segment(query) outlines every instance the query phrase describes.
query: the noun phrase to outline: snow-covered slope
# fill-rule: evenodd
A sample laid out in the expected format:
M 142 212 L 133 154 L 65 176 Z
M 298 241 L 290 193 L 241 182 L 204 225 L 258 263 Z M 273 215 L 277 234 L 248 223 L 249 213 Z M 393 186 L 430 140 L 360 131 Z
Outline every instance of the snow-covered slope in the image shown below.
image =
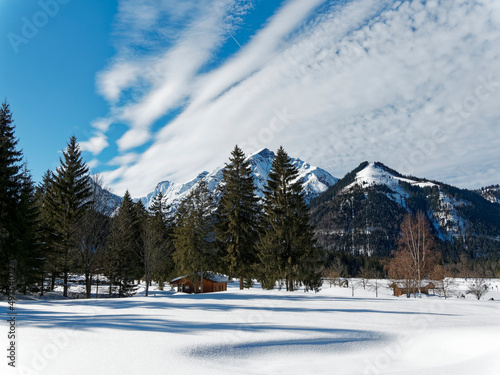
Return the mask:
M 422 180 L 406 178 L 401 176 L 396 172 L 391 170 L 380 163 L 376 162 L 371 162 L 362 170 L 356 174 L 355 181 L 344 189 L 348 190 L 355 185 L 363 187 L 374 185 L 385 185 L 396 192 L 401 191 L 399 181 L 407 182 L 412 185 L 420 187 L 429 187 L 436 186 L 436 184 L 432 182 Z
M 192 190 L 199 181 L 203 179 L 207 182 L 209 190 L 213 192 L 218 197 L 220 193 L 220 185 L 222 181 L 222 175 L 223 165 L 210 172 L 202 172 L 196 178 L 184 183 L 175 183 L 168 181 L 160 182 L 153 191 L 146 196 L 138 199 L 148 208 L 160 191 L 163 196 L 163 202 L 175 209 L 180 203 Z M 334 177 L 324 170 L 320 168 L 313 166 L 297 158 L 291 158 L 292 162 L 297 168 L 299 172 L 298 178 L 303 182 L 304 193 L 306 202 L 317 196 L 336 183 L 338 179 Z M 275 154 L 267 148 L 265 148 L 247 157 L 250 163 L 255 179 L 256 195 L 263 198 L 263 191 L 270 172 Z
M 406 207 L 405 202 L 409 195 L 400 182 L 406 182 L 413 186 L 424 187 L 429 187 L 438 186 L 432 182 L 403 177 L 396 172 L 377 162 L 371 162 L 362 170 L 356 174 L 355 181 L 343 189 L 344 193 L 350 191 L 356 186 L 363 188 L 378 185 L 386 186 L 391 192 L 387 192 L 387 196 L 404 207 Z
M 363 162 L 334 185 L 332 189 L 321 195 L 311 203 L 311 221 L 316 229 L 318 244 L 330 251 L 350 251 L 356 254 L 375 254 L 381 256 L 389 256 L 392 249 L 396 248 L 401 223 L 406 213 L 421 211 L 425 212 L 435 229 L 434 233 L 441 239 L 452 241 L 459 236 L 480 237 L 486 241 L 494 241 L 500 238 L 500 205 L 492 200 L 485 199 L 484 194 L 492 199 L 495 188 L 483 189 L 483 193 L 455 187 L 443 183 L 410 176 L 405 176 L 379 162 Z M 489 242 L 480 251 L 496 253 L 495 243 Z
M 413 187 L 425 188 L 427 187 L 431 188 L 436 187 L 438 190 L 437 203 L 427 213 L 436 228 L 442 236 L 453 236 L 464 232 L 466 228 L 466 221 L 459 215 L 458 208 L 468 205 L 467 200 L 459 199 L 443 191 L 442 184 L 412 177 L 406 177 L 378 162 L 373 162 L 368 164 L 365 168 L 356 174 L 355 181 L 342 190 L 345 192 L 352 190 L 356 185 L 362 188 L 373 186 L 385 186 L 388 190 L 386 196 L 406 209 L 408 208 L 407 201 L 410 197 L 409 192 L 402 182 L 406 183 Z
M 489 201 L 493 203 L 497 203 L 500 204 L 500 185 L 491 185 L 493 186 L 484 187 L 476 191 L 479 193 L 479 194 Z
M 4 356 L 0 374 L 11 375 L 27 374 L 48 375 L 63 374 L 80 375 L 181 374 L 226 375 L 275 374 L 298 375 L 396 374 L 401 375 L 423 374 L 428 375 L 497 375 L 499 371 L 500 302 L 499 279 L 488 280 L 489 292 L 480 302 L 468 295 L 464 298 L 447 298 L 425 295 L 421 298 L 393 297 L 387 280 L 377 280 L 379 299 L 372 290 L 375 280 L 370 280 L 370 287 L 355 289 L 324 285 L 320 293 L 311 293 L 262 290 L 257 287 L 240 291 L 236 283 L 229 283 L 227 292 L 191 295 L 165 290 L 160 292 L 154 284 L 150 289 L 150 297 L 145 297 L 143 292 L 129 298 L 70 299 L 20 298 L 15 305 L 20 325 L 16 337 L 16 368 L 7 365 L 8 359 Z M 3 346 L 7 347 L 8 322 L 2 324 Z M 0 316 L 8 317 L 8 303 L 1 302 Z M 359 285 L 360 280 L 350 280 L 349 285 Z M 462 284 L 457 280 L 457 290 L 463 290 Z

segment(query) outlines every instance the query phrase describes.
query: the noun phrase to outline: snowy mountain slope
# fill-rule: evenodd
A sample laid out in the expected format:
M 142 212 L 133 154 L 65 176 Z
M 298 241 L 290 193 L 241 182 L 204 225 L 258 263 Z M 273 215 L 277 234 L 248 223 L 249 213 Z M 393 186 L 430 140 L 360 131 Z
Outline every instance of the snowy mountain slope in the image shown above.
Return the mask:
M 388 256 L 396 245 L 401 221 L 407 212 L 422 211 L 426 213 L 434 227 L 436 236 L 443 240 L 451 241 L 459 236 L 470 234 L 492 238 L 499 238 L 500 232 L 500 205 L 484 198 L 477 192 L 458 188 L 442 183 L 415 177 L 404 176 L 379 162 L 365 162 L 337 182 L 334 186 L 311 202 L 311 221 L 315 227 L 319 245 L 331 250 Z M 485 188 L 483 192 L 491 197 L 492 189 Z
M 436 184 L 428 181 L 406 178 L 396 172 L 377 162 L 371 162 L 362 170 L 356 173 L 355 181 L 353 182 L 343 189 L 344 192 L 350 191 L 356 186 L 363 188 L 379 185 L 380 186 L 386 186 L 391 192 L 387 192 L 387 196 L 399 204 L 406 207 L 405 201 L 409 196 L 409 194 L 399 182 L 404 182 L 417 187 L 430 187 L 437 186 Z
M 500 205 L 500 185 L 494 185 L 490 186 L 484 187 L 476 191 L 479 194 L 487 200 L 493 203 L 499 203 Z
M 155 197 L 160 191 L 163 196 L 163 202 L 175 210 L 183 199 L 188 195 L 200 180 L 205 180 L 210 191 L 214 192 L 217 198 L 220 196 L 220 185 L 223 177 L 222 172 L 224 167 L 222 165 L 211 172 L 202 172 L 196 178 L 184 183 L 175 183 L 168 181 L 160 182 L 153 191 L 146 196 L 138 199 L 147 207 L 151 205 Z M 303 180 L 304 193 L 307 204 L 313 198 L 325 191 L 331 186 L 335 184 L 338 180 L 323 169 L 313 166 L 297 158 L 292 158 L 291 161 L 297 168 L 299 172 L 298 179 Z M 267 148 L 265 148 L 247 157 L 250 163 L 255 179 L 256 195 L 262 198 L 264 188 L 270 172 L 275 154 Z
M 348 191 L 355 186 L 363 188 L 373 186 L 385 186 L 390 190 L 386 192 L 387 197 L 407 209 L 409 208 L 407 202 L 410 197 L 408 186 L 420 188 L 431 188 L 428 195 L 429 199 L 434 193 L 436 198 L 427 213 L 429 217 L 440 234 L 441 238 L 458 235 L 465 232 L 467 228 L 467 221 L 459 214 L 459 208 L 463 207 L 469 204 L 468 200 L 459 199 L 443 190 L 443 184 L 413 177 L 405 177 L 378 162 L 373 162 L 356 174 L 355 181 L 346 187 L 343 191 Z

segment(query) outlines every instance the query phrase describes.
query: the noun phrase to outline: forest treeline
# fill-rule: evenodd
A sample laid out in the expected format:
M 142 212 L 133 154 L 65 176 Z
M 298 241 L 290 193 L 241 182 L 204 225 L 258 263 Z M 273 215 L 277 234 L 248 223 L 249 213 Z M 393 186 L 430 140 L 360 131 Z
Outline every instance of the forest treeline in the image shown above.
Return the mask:
M 147 289 L 153 280 L 161 287 L 172 278 L 191 274 L 196 288 L 205 272 L 215 272 L 239 279 L 240 288 L 250 287 L 255 279 L 267 290 L 277 286 L 292 291 L 303 285 L 305 290 L 320 290 L 323 277 L 351 277 L 409 279 L 413 285 L 420 285 L 425 277 L 468 276 L 499 276 L 499 263 L 490 259 L 483 263 L 463 254 L 452 262 L 442 255 L 447 253 L 446 244 L 433 239 L 429 222 L 420 214 L 406 214 L 402 226 L 393 228 L 400 240 L 391 253 L 384 256 L 353 255 L 350 251 L 333 251 L 317 243 L 309 208 L 305 203 L 297 170 L 282 147 L 277 151 L 262 199 L 257 197 L 251 168 L 242 150 L 235 146 L 224 169 L 220 195 L 214 196 L 202 179 L 173 212 L 171 207 L 166 207 L 161 192 L 156 196 L 151 206 L 146 208 L 140 201 L 135 202 L 127 190 L 119 206 L 102 184 L 99 176 L 90 176 L 76 138 L 71 137 L 62 153 L 59 166 L 53 171 L 48 170 L 39 184 L 33 182 L 14 133 L 15 129 L 9 105 L 3 102 L 0 113 L 0 292 L 43 293 L 56 288 L 58 280 L 62 280 L 63 295 L 68 296 L 71 274 L 84 275 L 86 297 L 90 298 L 95 275 L 105 275 L 109 281 L 108 296 L 126 296 L 131 294 L 137 281 L 143 279 Z M 410 230 L 416 229 L 426 239 L 425 246 L 416 249 L 404 242 Z M 339 183 L 318 199 L 325 199 L 343 187 Z M 423 263 L 415 263 L 415 257 L 423 257 Z
M 39 185 L 33 183 L 14 134 L 12 114 L 7 103 L 3 103 L 0 114 L 1 157 L 0 206 L 1 223 L 0 252 L 0 287 L 3 294 L 12 291 L 44 293 L 43 280 L 50 280 L 45 289 L 54 290 L 57 279 L 62 279 L 63 295 L 68 296 L 70 274 L 77 273 L 85 276 L 86 298 L 91 296 L 93 275 L 104 274 L 110 282 L 109 295 L 125 296 L 130 294 L 134 282 L 143 279 L 148 287 L 153 279 L 161 285 L 173 277 L 181 275 L 201 275 L 208 271 L 222 273 L 240 279 L 240 288 L 250 287 L 254 279 L 258 279 L 264 288 L 274 288 L 276 283 L 291 291 L 302 285 L 308 290 L 318 290 L 321 285 L 321 269 L 324 262 L 324 253 L 315 245 L 313 228 L 309 224 L 309 213 L 303 197 L 301 183 L 297 181 L 298 171 L 282 147 L 277 151 L 262 202 L 256 195 L 251 168 L 242 151 L 236 145 L 223 172 L 222 194 L 218 202 L 202 180 L 181 203 L 174 215 L 168 215 L 170 208 L 165 206 L 160 192 L 150 207 L 145 207 L 140 201 L 134 202 L 127 190 L 119 207 L 113 207 L 111 198 L 98 177 L 91 177 L 75 136 L 71 137 L 55 171 L 47 171 Z M 15 264 L 15 286 L 8 281 Z M 195 285 L 201 276 L 193 277 Z

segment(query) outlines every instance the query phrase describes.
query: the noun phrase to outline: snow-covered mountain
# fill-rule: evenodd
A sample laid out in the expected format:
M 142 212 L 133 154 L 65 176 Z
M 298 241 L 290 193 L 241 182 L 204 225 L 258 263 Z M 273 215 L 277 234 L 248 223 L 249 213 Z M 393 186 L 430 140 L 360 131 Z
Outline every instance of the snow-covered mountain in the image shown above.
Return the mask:
M 183 183 L 176 183 L 168 181 L 164 181 L 157 184 L 156 188 L 146 196 L 138 199 L 148 208 L 160 191 L 163 196 L 163 202 L 175 210 L 183 199 L 192 191 L 197 183 L 201 180 L 206 180 L 209 189 L 218 197 L 220 194 L 220 185 L 222 181 L 222 172 L 224 167 L 222 165 L 211 172 L 203 172 L 193 179 Z M 305 198 L 307 203 L 336 183 L 338 179 L 334 177 L 324 170 L 320 168 L 313 166 L 297 158 L 291 158 L 292 163 L 296 166 L 299 172 L 298 178 L 302 181 Z M 247 159 L 250 163 L 255 179 L 256 195 L 262 198 L 264 188 L 266 184 L 275 154 L 267 148 L 265 148 L 247 157 Z
M 338 181 L 334 186 L 311 203 L 312 223 L 315 225 L 319 243 L 326 248 L 338 250 L 352 251 L 356 253 L 388 255 L 395 246 L 399 232 L 399 226 L 404 215 L 408 212 L 422 211 L 426 213 L 434 227 L 436 236 L 443 240 L 452 240 L 457 237 L 471 234 L 496 239 L 500 234 L 500 207 L 497 196 L 498 188 L 494 186 L 476 191 L 461 189 L 439 182 L 411 176 L 405 176 L 379 162 L 365 162 Z
M 448 236 L 455 236 L 466 231 L 466 222 L 457 209 L 465 206 L 469 203 L 463 199 L 458 199 L 453 195 L 443 190 L 443 184 L 413 177 L 406 177 L 378 162 L 371 162 L 363 169 L 356 173 L 355 181 L 344 188 L 344 192 L 351 190 L 356 186 L 363 188 L 373 186 L 383 186 L 387 188 L 385 195 L 392 200 L 406 209 L 409 209 L 408 201 L 411 197 L 411 190 L 407 187 L 430 188 L 435 195 L 435 199 L 433 207 L 429 207 L 428 214 L 434 225 L 441 233 L 441 237 Z
M 500 185 L 493 185 L 485 187 L 484 187 L 476 191 L 479 193 L 479 194 L 489 201 L 493 203 L 499 203 L 500 205 Z

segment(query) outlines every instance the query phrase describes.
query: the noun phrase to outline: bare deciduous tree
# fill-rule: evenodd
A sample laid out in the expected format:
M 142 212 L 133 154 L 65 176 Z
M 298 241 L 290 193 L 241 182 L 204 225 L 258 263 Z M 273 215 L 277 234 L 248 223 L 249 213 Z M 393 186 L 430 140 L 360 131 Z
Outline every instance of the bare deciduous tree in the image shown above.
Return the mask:
M 467 294 L 471 294 L 474 295 L 479 301 L 488 291 L 488 287 L 485 280 L 480 278 L 476 278 L 469 281 L 468 286 Z
M 99 257 L 104 250 L 108 233 L 109 217 L 116 208 L 117 202 L 113 202 L 110 195 L 107 190 L 102 187 L 102 179 L 97 175 L 92 177 L 90 184 L 91 195 L 89 204 L 78 224 L 77 231 L 77 251 L 78 261 L 85 275 L 85 280 L 86 298 L 90 298 L 91 294 L 92 276 L 96 270 Z
M 454 280 L 449 273 L 444 267 L 444 266 L 439 264 L 434 267 L 433 272 L 431 276 L 432 280 L 436 283 L 436 288 L 440 294 L 447 298 L 450 294 L 451 289 L 456 285 Z
M 405 216 L 401 225 L 401 233 L 397 251 L 389 269 L 393 275 L 405 280 L 408 295 L 412 289 L 421 297 L 422 279 L 430 272 L 434 259 L 433 252 L 434 246 L 434 239 L 430 231 L 427 219 L 422 212 L 418 212 L 416 216 L 409 214 Z

